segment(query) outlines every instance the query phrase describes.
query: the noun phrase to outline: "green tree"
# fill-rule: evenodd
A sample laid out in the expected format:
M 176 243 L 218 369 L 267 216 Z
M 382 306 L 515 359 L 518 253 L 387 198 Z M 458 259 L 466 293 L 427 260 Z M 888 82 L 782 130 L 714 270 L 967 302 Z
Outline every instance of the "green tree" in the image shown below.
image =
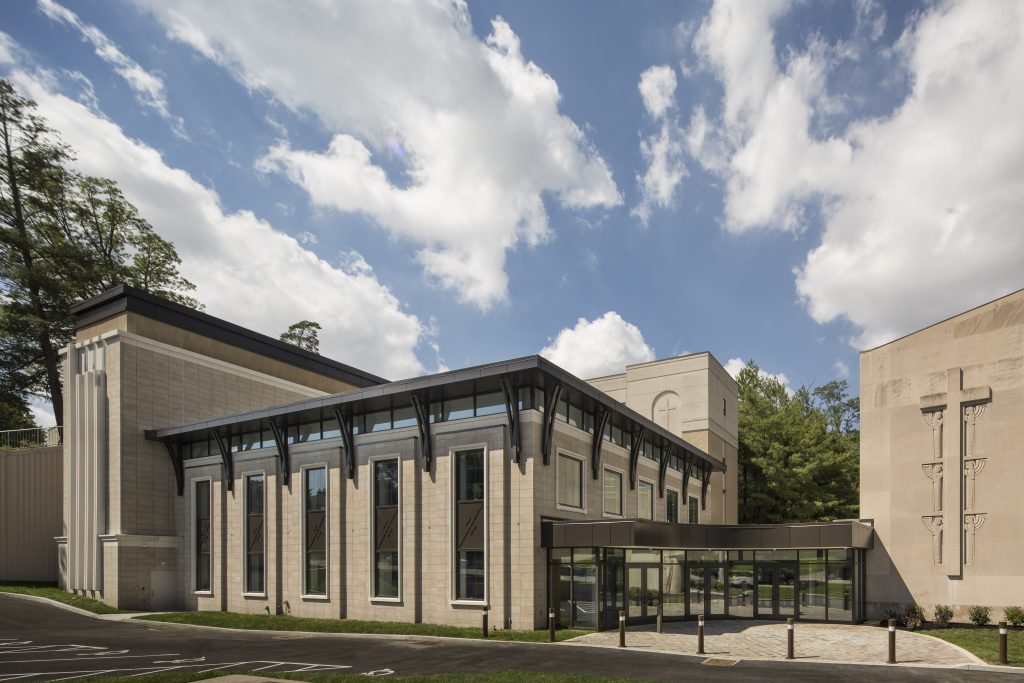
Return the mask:
M 849 398 L 847 381 L 834 381 L 817 388 L 802 387 L 790 395 L 777 379 L 764 375 L 752 360 L 738 373 L 739 407 L 740 522 L 780 523 L 806 522 L 855 517 L 858 511 L 859 404 L 856 398 Z
M 159 237 L 124 197 L 113 181 L 85 176 L 72 169 L 73 153 L 37 113 L 35 103 L 20 96 L 8 81 L 0 80 L 0 312 L 0 337 L 17 370 L 11 380 L 15 393 L 24 400 L 30 392 L 49 397 L 59 425 L 64 414 L 58 351 L 72 339 L 73 322 L 70 310 L 73 303 L 125 282 L 196 307 L 198 302 L 184 294 L 195 287 L 177 273 L 180 262 L 172 244 Z
M 318 333 L 323 328 L 316 322 L 304 320 L 289 326 L 288 330 L 280 335 L 280 340 L 294 345 L 305 350 L 315 353 L 319 353 L 319 346 Z

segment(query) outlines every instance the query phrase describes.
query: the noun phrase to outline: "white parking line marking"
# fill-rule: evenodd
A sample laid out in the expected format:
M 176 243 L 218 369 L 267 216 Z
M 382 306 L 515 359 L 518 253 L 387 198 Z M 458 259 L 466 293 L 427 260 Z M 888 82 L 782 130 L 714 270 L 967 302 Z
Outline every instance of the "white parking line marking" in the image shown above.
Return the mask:
M 4 662 L 5 664 L 22 663 L 37 663 L 46 662 L 69 661 L 75 661 L 79 662 L 88 661 L 88 659 L 74 658 L 53 658 L 49 659 L 15 660 L 8 660 Z M 162 653 L 160 654 L 132 655 L 122 655 L 102 657 L 105 660 L 121 659 L 128 658 L 149 658 L 157 656 L 176 656 L 177 653 Z M 197 661 L 195 660 L 179 660 L 182 661 Z M 167 663 L 178 663 L 177 659 L 176 661 Z M 91 657 L 93 658 L 99 657 L 98 655 Z M 163 662 L 153 662 L 156 663 L 165 663 Z
M 49 679 L 51 682 L 71 680 L 73 679 L 92 676 L 99 676 L 119 670 L 115 669 L 111 669 L 109 670 L 91 672 L 75 672 L 77 675 L 68 676 L 63 678 Z

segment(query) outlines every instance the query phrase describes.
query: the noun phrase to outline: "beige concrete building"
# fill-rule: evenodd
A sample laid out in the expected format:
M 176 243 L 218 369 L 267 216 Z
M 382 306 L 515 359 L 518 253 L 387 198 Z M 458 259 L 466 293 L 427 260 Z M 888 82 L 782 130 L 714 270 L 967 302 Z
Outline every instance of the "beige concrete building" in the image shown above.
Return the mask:
M 867 608 L 874 615 L 912 602 L 926 607 L 929 614 L 936 604 L 950 604 L 962 620 L 971 604 L 996 608 L 993 618 L 999 618 L 1002 607 L 1023 604 L 1024 544 L 1017 496 L 1024 488 L 1024 289 L 861 354 L 861 516 L 875 520 L 876 546 L 867 556 Z
M 76 341 L 66 350 L 65 537 L 59 538 L 66 588 L 124 608 L 210 610 L 467 625 L 478 625 L 484 607 L 496 628 L 543 628 L 551 606 L 564 626 L 613 627 L 622 608 L 632 621 L 713 617 L 809 618 L 848 621 L 861 619 L 862 568 L 872 529 L 856 522 L 779 526 L 735 526 L 736 386 L 710 353 L 628 367 L 623 376 L 584 382 L 537 355 L 394 383 L 124 286 L 76 307 Z
M 587 380 L 594 386 L 673 433 L 704 450 L 727 465 L 725 471 L 712 473 L 708 503 L 710 513 L 707 518 L 729 524 L 737 524 L 738 500 L 738 410 L 736 381 L 708 351 L 628 366 L 621 374 Z M 688 521 L 699 522 L 699 517 Z

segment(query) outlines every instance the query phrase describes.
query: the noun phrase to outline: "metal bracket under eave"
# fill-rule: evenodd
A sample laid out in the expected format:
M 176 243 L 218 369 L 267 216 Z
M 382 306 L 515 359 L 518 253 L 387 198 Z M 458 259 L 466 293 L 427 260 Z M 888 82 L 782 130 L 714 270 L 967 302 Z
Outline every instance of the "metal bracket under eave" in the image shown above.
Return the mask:
M 712 470 L 708 467 L 704 467 L 702 470 L 702 479 L 701 502 L 701 509 L 706 511 L 706 506 L 707 492 L 709 487 Z
M 550 461 L 550 454 L 553 443 L 553 432 L 557 409 L 557 404 L 560 399 L 563 390 L 560 385 L 555 385 L 549 390 L 545 388 L 545 409 L 543 417 L 542 444 L 543 465 L 548 465 Z
M 674 455 L 674 446 L 670 445 L 663 453 L 662 459 L 659 465 L 659 498 L 664 498 L 665 492 L 665 483 L 669 461 Z
M 683 476 L 683 493 L 684 499 L 688 497 L 689 493 L 689 482 L 691 477 L 693 465 L 696 456 L 688 451 L 684 451 L 683 459 L 684 461 L 682 474 Z
M 429 404 L 425 405 L 417 395 L 411 395 L 411 398 L 416 416 L 418 429 L 419 433 L 421 465 L 424 472 L 430 472 L 432 465 L 432 449 L 428 408 Z
M 285 433 L 277 422 L 271 420 L 269 422 L 278 453 L 281 469 L 281 477 L 283 485 L 290 486 L 290 458 L 287 441 Z
M 163 442 L 170 457 L 174 471 L 176 483 L 176 492 L 178 496 L 183 496 L 184 490 L 184 483 L 183 460 L 181 454 L 179 445 L 169 440 L 164 440 Z
M 600 409 L 597 414 L 595 429 L 592 446 L 592 476 L 594 480 L 598 479 L 600 475 L 602 449 L 605 432 L 611 415 L 610 411 L 604 409 Z
M 637 432 L 633 434 L 630 451 L 629 466 L 630 489 L 633 490 L 637 487 L 638 461 L 646 431 L 642 426 Z
M 333 412 L 339 424 L 339 428 L 345 453 L 346 477 L 350 480 L 354 479 L 356 458 L 355 457 L 354 442 L 352 426 L 352 421 L 343 412 L 340 408 L 334 407 Z
M 501 382 L 502 391 L 504 396 L 507 416 L 509 425 L 511 446 L 514 456 L 515 461 L 518 465 L 521 461 L 522 450 L 519 405 L 517 387 L 512 386 L 508 380 L 503 378 Z
M 218 430 L 213 430 L 213 435 L 222 458 L 226 487 L 228 491 L 233 491 L 233 485 L 234 477 L 233 464 L 229 444 L 224 442 L 224 438 Z

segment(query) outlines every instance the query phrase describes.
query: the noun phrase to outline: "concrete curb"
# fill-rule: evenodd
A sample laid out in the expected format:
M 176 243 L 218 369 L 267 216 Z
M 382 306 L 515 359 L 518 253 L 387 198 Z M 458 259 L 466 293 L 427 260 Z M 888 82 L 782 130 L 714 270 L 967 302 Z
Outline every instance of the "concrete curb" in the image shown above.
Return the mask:
M 963 670 L 978 671 L 996 673 L 1014 674 L 1019 675 L 1024 675 L 1024 667 L 1019 667 L 983 664 L 984 665 L 972 664 L 967 664 L 957 667 Z
M 101 618 L 105 615 L 100 615 L 80 608 L 45 597 L 2 591 L 0 596 L 9 596 L 14 598 L 46 604 L 83 616 L 95 618 Z

